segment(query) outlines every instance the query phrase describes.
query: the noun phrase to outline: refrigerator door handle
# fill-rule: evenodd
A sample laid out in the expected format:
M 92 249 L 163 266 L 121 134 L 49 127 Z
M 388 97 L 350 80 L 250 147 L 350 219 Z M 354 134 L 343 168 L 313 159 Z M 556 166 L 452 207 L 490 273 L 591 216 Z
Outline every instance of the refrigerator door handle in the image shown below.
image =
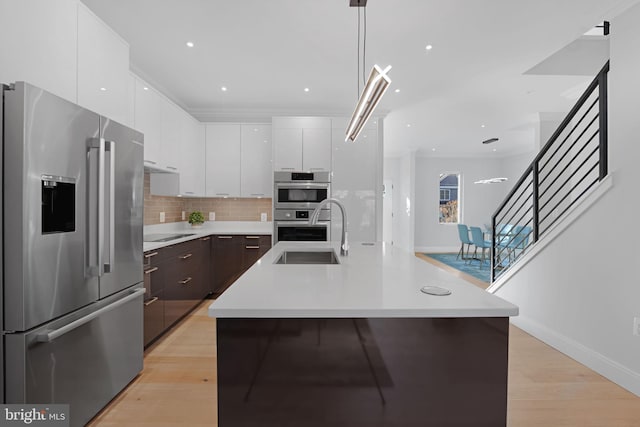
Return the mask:
M 132 290 L 130 295 L 126 296 L 115 302 L 97 310 L 60 328 L 52 331 L 41 333 L 36 336 L 36 340 L 39 342 L 50 342 L 66 334 L 100 316 L 105 313 L 114 309 L 144 294 L 145 292 L 145 288 L 137 288 Z
M 105 172 L 105 140 L 102 138 L 91 138 L 88 144 L 89 148 L 98 150 L 98 167 L 97 185 L 98 189 L 97 194 L 97 264 L 93 265 L 89 262 L 89 273 L 95 276 L 102 276 L 104 273 L 104 230 L 105 226 L 104 211 Z M 89 245 L 92 245 L 89 240 Z
M 109 255 L 108 262 L 104 263 L 104 273 L 111 273 L 115 259 L 115 168 L 116 150 L 114 141 L 106 141 L 105 150 L 110 153 L 109 170 L 109 220 L 108 257 Z

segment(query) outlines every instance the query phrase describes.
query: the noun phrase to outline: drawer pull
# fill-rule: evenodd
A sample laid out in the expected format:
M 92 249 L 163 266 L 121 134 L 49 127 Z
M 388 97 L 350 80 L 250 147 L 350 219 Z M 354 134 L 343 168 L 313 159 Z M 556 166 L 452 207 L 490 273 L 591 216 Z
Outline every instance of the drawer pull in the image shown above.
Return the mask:
M 158 252 L 154 252 L 146 254 L 143 256 L 146 258 L 150 258 L 154 256 L 158 255 Z
M 178 282 L 178 283 L 183 284 L 188 284 L 192 279 L 191 277 L 187 277 L 187 278 Z
M 217 236 L 218 239 L 230 239 L 233 237 L 231 236 Z
M 150 274 L 158 270 L 158 267 L 154 267 L 152 268 L 144 271 L 145 276 L 147 274 Z
M 260 249 L 260 246 L 245 246 L 246 249 Z
M 246 239 L 259 239 L 259 236 L 245 236 Z
M 279 169 L 283 170 L 294 170 L 297 168 L 289 167 L 283 167 Z
M 160 298 L 156 296 L 157 297 L 154 297 L 150 300 L 149 301 L 144 303 L 144 306 L 148 306 L 152 304 L 158 300 Z
M 192 255 L 192 253 L 188 253 L 190 254 L 186 254 L 182 256 L 179 256 L 180 259 L 184 260 L 190 258 Z
M 167 169 L 174 170 L 178 170 L 178 168 L 173 166 L 167 166 Z
M 210 237 L 203 237 L 205 238 L 200 238 L 201 241 L 206 241 L 210 240 Z

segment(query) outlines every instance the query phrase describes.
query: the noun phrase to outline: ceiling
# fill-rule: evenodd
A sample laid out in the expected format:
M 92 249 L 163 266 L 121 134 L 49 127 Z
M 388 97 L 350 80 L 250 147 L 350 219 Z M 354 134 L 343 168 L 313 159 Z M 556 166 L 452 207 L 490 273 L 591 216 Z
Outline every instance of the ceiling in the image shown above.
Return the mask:
M 377 110 L 385 115 L 385 155 L 397 155 L 410 150 L 426 155 L 458 156 L 507 155 L 533 148 L 536 113 L 568 111 L 590 78 L 583 75 L 553 75 L 546 66 L 544 74 L 524 74 L 605 19 L 610 19 L 638 0 L 369 0 L 367 8 L 366 74 L 373 64 L 392 65 L 390 88 Z M 265 121 L 275 115 L 350 115 L 357 100 L 357 30 L 358 8 L 350 8 L 346 0 L 81 0 L 130 44 L 131 69 L 199 119 L 206 121 Z M 481 140 L 500 136 L 500 142 L 483 146 Z

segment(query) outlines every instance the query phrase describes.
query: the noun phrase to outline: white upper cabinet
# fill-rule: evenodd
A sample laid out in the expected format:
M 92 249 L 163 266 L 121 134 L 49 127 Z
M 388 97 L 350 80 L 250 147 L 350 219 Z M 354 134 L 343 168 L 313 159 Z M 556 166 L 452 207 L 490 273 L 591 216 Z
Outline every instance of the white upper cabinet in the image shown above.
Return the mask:
M 208 124 L 206 127 L 206 195 L 209 197 L 241 197 L 240 189 L 241 139 L 241 125 L 237 124 Z
M 271 137 L 271 125 L 262 125 L 242 124 L 241 130 L 241 197 L 271 197 L 273 190 L 272 164 L 271 159 L 272 150 Z
M 138 130 L 144 134 L 144 159 L 145 165 L 154 167 L 155 166 L 159 167 L 163 166 L 161 159 L 162 155 L 161 151 L 162 131 L 162 104 L 164 100 L 154 89 L 141 80 L 136 78 L 135 80 L 134 121 L 134 128 Z
M 165 167 L 171 171 L 178 172 L 182 169 L 178 166 L 182 163 L 181 159 L 187 155 L 185 152 L 185 145 L 188 145 L 186 134 L 187 133 L 184 116 L 186 113 L 181 109 L 172 103 L 163 99 L 160 105 L 161 127 L 161 141 L 160 139 L 161 154 L 160 158 Z
M 123 124 L 131 125 L 128 120 L 129 50 L 129 45 L 83 4 L 78 2 L 78 15 L 77 76 L 78 104 L 82 106 Z
M 205 197 L 205 126 L 177 107 L 173 105 L 175 117 L 172 117 L 173 124 L 165 128 L 167 137 L 171 136 L 171 144 L 163 148 L 164 152 L 173 156 L 172 163 L 176 166 L 168 166 L 166 169 L 173 168 L 180 173 L 151 173 L 151 193 L 157 195 L 195 197 Z
M 330 118 L 314 117 L 274 117 L 272 122 L 273 128 L 274 162 L 274 170 L 331 171 L 331 122 Z
M 310 171 L 331 171 L 331 129 L 308 129 L 304 128 L 302 138 L 302 162 L 303 170 Z
M 302 129 L 279 129 L 273 128 L 274 155 L 274 170 L 285 171 L 299 171 L 303 170 L 302 163 Z
M 77 20 L 78 0 L 46 0 L 14 1 L 0 0 L 0 65 L 0 82 L 8 84 L 17 81 L 25 81 L 55 94 L 72 102 L 77 102 Z

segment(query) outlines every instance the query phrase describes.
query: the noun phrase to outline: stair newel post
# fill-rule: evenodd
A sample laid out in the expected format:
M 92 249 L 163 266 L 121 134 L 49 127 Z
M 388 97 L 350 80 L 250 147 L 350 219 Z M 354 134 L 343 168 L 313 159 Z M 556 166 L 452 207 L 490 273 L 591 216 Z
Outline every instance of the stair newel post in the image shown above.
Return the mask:
M 496 253 L 495 247 L 496 245 L 496 215 L 491 216 L 491 237 L 490 260 L 490 282 L 493 283 L 495 279 L 496 259 L 495 261 Z
M 539 237 L 539 171 L 538 173 L 539 165 L 539 161 L 537 157 L 533 163 L 531 167 L 532 179 L 532 191 L 533 189 L 532 199 L 533 235 L 533 243 L 537 242 Z
M 609 70 L 609 63 L 608 61 L 598 75 L 599 103 L 599 181 L 603 180 L 608 175 L 608 107 L 607 103 L 608 95 L 608 89 L 607 74 Z

